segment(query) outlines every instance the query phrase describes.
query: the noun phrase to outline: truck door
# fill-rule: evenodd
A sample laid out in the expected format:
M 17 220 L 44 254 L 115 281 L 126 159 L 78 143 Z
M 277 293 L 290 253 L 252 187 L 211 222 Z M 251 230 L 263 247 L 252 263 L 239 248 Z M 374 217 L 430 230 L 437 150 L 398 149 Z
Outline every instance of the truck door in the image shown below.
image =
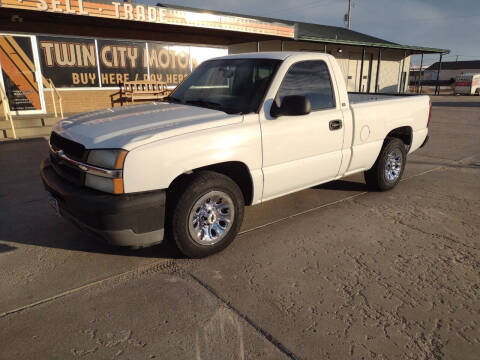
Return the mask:
M 331 75 L 327 64 L 322 60 L 309 60 L 295 63 L 288 70 L 275 97 L 275 101 L 280 105 L 283 98 L 288 95 L 304 95 L 310 100 L 312 112 L 306 115 L 296 116 L 282 116 L 275 118 L 266 118 L 261 121 L 263 149 L 264 190 L 263 195 L 264 200 L 278 196 L 327 181 L 337 177 L 342 158 L 342 149 L 344 132 L 342 111 L 335 98 Z

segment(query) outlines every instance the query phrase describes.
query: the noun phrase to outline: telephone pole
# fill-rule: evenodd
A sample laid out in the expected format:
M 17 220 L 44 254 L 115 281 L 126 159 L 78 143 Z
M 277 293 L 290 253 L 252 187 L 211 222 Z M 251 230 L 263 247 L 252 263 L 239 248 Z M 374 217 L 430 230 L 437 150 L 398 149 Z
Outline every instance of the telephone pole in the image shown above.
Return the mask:
M 350 31 L 351 25 L 351 14 L 352 4 L 352 0 L 349 0 L 348 8 L 347 21 L 347 27 Z

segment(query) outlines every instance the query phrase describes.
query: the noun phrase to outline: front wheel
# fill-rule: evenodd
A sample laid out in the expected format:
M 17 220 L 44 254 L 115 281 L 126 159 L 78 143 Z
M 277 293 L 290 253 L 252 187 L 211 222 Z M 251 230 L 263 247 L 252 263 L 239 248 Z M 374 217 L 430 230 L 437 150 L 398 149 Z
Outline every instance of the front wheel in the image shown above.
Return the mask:
M 369 190 L 386 191 L 392 189 L 399 183 L 404 171 L 406 163 L 406 151 L 404 143 L 399 138 L 388 138 L 384 144 L 380 153 L 373 167 L 369 170 L 364 172 L 364 177 Z
M 176 198 L 172 216 L 171 233 L 180 251 L 185 255 L 191 258 L 200 258 L 221 251 L 231 243 L 237 234 L 243 221 L 244 207 L 244 200 L 243 195 L 237 184 L 225 175 L 209 171 L 203 171 L 193 175 Z

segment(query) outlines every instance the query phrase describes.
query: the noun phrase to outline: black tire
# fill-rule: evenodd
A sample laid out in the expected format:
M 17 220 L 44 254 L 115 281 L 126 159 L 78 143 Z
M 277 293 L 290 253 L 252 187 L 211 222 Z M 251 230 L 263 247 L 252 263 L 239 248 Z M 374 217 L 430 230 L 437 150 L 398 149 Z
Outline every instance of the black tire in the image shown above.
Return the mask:
M 407 156 L 406 155 L 406 151 L 404 143 L 399 138 L 387 138 L 377 159 L 372 168 L 364 173 L 365 182 L 370 190 L 379 191 L 385 191 L 393 189 L 399 182 L 403 174 L 405 168 Z M 396 165 L 392 171 L 388 171 L 388 176 L 387 171 L 390 167 L 390 163 L 386 164 L 390 154 L 398 155 L 401 159 L 401 165 Z
M 176 191 L 170 207 L 171 214 L 170 227 L 169 231 L 172 238 L 181 252 L 186 256 L 190 258 L 200 258 L 208 256 L 220 251 L 227 247 L 234 239 L 238 233 L 242 224 L 244 213 L 244 200 L 242 192 L 236 183 L 231 179 L 225 175 L 210 171 L 201 171 L 189 176 Z M 201 239 L 192 235 L 193 227 L 190 220 L 190 216 L 197 216 L 197 211 L 192 208 L 207 195 L 204 206 L 208 206 L 207 202 L 209 199 L 207 194 L 213 194 L 221 199 L 222 194 L 229 206 L 233 211 L 230 223 L 222 222 L 226 225 L 226 229 L 217 242 L 210 244 L 198 243 L 206 240 Z M 214 211 L 210 210 L 208 211 L 218 214 L 218 219 L 213 215 L 217 220 L 212 224 L 209 223 L 211 227 L 216 226 L 209 234 L 217 234 L 214 229 L 223 230 L 219 227 L 222 220 L 218 220 L 222 216 L 216 207 Z M 208 215 L 203 207 L 196 207 L 202 209 L 202 214 Z M 202 218 L 202 223 L 213 219 Z M 223 200 L 216 200 L 210 204 L 217 205 L 217 201 Z M 205 235 L 207 232 L 200 232 Z M 197 226 L 201 226 L 197 222 Z

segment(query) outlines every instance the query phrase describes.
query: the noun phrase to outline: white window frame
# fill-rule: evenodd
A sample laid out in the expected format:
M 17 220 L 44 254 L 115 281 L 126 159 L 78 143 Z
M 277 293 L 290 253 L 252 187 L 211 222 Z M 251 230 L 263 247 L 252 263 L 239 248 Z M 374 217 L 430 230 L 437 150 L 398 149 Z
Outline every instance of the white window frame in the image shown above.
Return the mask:
M 40 66 L 40 62 L 38 53 L 37 40 L 35 35 L 31 35 L 11 33 L 0 33 L 0 36 L 9 36 L 26 37 L 30 38 L 31 42 L 33 58 L 35 69 L 35 79 L 37 83 L 41 109 L 35 110 L 20 110 L 22 111 L 9 110 L 12 116 L 30 115 L 41 114 L 46 114 L 46 109 L 44 95 L 44 91 L 41 71 Z M 0 85 L 5 93 L 6 93 L 5 85 L 3 79 L 3 72 L 0 63 Z M 10 104 L 7 104 L 9 109 L 10 109 Z

